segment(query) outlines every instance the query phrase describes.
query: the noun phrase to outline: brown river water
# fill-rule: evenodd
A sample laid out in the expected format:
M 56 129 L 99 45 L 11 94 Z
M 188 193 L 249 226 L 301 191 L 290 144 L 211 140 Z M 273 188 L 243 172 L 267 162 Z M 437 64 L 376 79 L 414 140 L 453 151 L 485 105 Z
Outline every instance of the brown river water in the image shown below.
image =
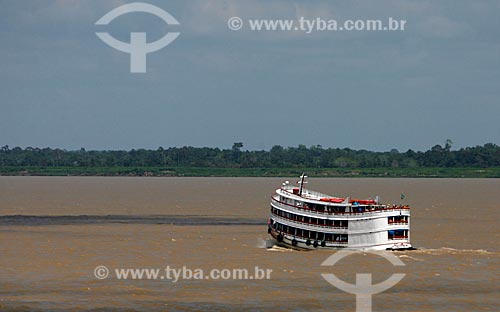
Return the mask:
M 339 196 L 366 197 L 380 195 L 383 202 L 399 202 L 401 193 L 407 194 L 404 202 L 412 206 L 411 232 L 412 244 L 420 250 L 392 253 L 406 264 L 397 268 L 379 255 L 368 253 L 350 255 L 333 266 L 320 266 L 334 251 L 294 251 L 277 247 L 266 248 L 268 211 L 270 195 L 285 180 L 274 178 L 131 178 L 67 177 L 0 177 L 0 311 L 356 311 L 355 295 L 343 292 L 322 279 L 321 273 L 332 273 L 349 283 L 355 283 L 357 273 L 373 273 L 373 283 L 382 282 L 395 273 L 406 273 L 404 279 L 393 287 L 372 297 L 373 311 L 500 311 L 500 179 L 309 179 L 308 188 Z M 171 279 L 119 279 L 113 274 L 117 268 L 167 268 L 210 271 L 216 269 L 246 269 L 253 274 L 255 267 L 272 270 L 269 279 Z M 104 279 L 95 278 L 94 268 L 105 265 L 111 273 Z

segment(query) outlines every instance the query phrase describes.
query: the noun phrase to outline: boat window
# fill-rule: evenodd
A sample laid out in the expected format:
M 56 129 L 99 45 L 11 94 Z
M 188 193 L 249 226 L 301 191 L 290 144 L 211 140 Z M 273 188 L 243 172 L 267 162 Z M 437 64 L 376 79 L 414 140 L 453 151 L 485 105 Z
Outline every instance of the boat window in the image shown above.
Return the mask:
M 407 239 L 408 237 L 408 230 L 398 229 L 400 230 L 389 230 L 388 233 L 388 239 L 392 240 L 395 239 Z

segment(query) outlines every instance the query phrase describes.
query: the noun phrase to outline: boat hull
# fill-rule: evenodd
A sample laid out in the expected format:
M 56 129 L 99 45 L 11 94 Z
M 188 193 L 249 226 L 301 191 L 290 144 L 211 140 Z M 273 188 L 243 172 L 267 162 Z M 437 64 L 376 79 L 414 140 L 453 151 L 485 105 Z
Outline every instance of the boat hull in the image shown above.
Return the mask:
M 349 243 L 340 244 L 338 243 L 323 242 L 311 240 L 307 240 L 287 235 L 284 235 L 273 230 L 271 230 L 270 237 L 273 244 L 278 246 L 302 251 L 315 250 L 368 250 L 379 251 L 388 250 L 393 251 L 416 250 L 409 242 L 389 242 L 373 245 L 349 245 Z

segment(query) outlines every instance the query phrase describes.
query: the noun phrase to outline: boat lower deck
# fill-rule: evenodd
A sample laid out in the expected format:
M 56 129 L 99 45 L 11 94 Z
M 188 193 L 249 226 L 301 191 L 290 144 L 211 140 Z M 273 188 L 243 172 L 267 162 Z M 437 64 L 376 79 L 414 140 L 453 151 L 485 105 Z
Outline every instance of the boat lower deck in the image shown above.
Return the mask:
M 269 233 L 274 243 L 279 246 L 300 250 L 314 250 L 318 249 L 337 250 L 341 249 L 354 250 L 390 250 L 394 251 L 401 250 L 414 250 L 415 248 L 407 241 L 394 242 L 388 241 L 379 244 L 363 245 L 352 245 L 347 242 L 335 242 L 298 237 L 284 233 L 279 232 L 269 227 Z

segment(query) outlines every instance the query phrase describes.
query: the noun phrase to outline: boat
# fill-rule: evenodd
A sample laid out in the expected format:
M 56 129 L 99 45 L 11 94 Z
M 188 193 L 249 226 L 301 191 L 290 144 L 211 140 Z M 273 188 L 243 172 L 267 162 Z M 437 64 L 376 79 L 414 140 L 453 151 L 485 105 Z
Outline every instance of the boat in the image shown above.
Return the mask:
M 414 250 L 410 242 L 410 206 L 401 204 L 381 205 L 379 195 L 372 199 L 356 199 L 348 197 L 337 197 L 310 190 L 305 188 L 307 175 L 302 174 L 297 186 L 293 186 L 287 181 L 271 195 L 270 216 L 268 223 L 268 233 L 274 243 L 279 246 L 302 250 L 325 249 L 372 250 Z

